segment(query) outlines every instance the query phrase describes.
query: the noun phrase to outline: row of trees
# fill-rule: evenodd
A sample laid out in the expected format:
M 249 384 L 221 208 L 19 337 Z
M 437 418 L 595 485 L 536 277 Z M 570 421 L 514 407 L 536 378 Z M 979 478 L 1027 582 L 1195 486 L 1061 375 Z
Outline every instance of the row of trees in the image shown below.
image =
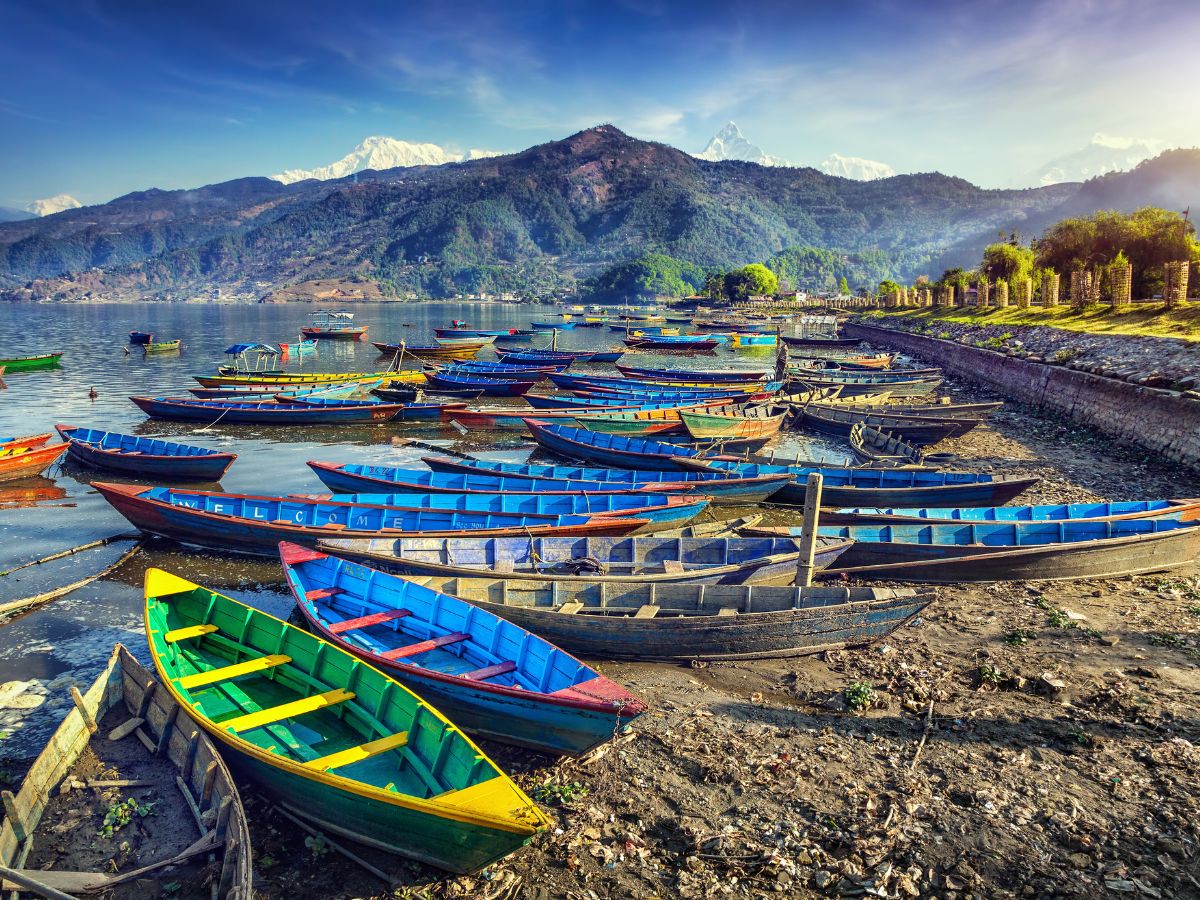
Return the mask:
M 1007 283 L 1011 297 L 1017 295 L 1020 285 L 1029 283 L 1037 296 L 1048 277 L 1056 273 L 1062 278 L 1064 297 L 1070 272 L 1084 272 L 1090 277 L 1096 299 L 1114 301 L 1112 288 L 1132 266 L 1131 294 L 1134 299 L 1148 299 L 1164 293 L 1164 264 L 1188 260 L 1194 273 L 1200 261 L 1200 248 L 1194 224 L 1179 213 L 1149 206 L 1129 214 L 1103 210 L 1090 216 L 1065 219 L 1049 227 L 1041 237 L 1024 245 L 1015 231 L 985 248 L 978 269 L 950 268 L 936 281 L 918 277 L 916 287 L 929 287 L 936 297 L 949 288 L 959 295 L 973 285 Z M 879 283 L 877 292 L 881 297 L 898 293 L 901 286 L 887 278 Z M 1189 278 L 1192 296 L 1200 294 L 1200 277 Z

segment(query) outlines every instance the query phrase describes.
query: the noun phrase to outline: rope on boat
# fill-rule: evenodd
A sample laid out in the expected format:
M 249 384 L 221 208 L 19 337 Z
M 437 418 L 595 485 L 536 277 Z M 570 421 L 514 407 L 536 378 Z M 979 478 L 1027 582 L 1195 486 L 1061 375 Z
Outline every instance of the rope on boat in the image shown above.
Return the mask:
M 0 604 L 0 616 L 10 615 L 36 605 L 56 599 L 74 591 L 114 572 L 126 563 L 141 547 L 142 542 L 138 541 L 116 561 L 91 576 L 53 590 L 25 598 Z

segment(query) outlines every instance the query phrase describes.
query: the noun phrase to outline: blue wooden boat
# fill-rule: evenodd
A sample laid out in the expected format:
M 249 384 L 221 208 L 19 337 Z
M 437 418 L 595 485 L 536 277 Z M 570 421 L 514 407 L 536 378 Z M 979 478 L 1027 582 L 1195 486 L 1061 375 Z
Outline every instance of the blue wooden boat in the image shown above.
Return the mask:
M 681 538 L 648 536 L 632 538 L 503 538 L 380 538 L 365 540 L 330 538 L 319 543 L 320 548 L 390 572 L 407 575 L 442 575 L 533 580 L 575 579 L 613 583 L 793 584 L 802 548 L 797 538 Z M 819 571 L 831 565 L 852 546 L 849 540 L 819 538 L 814 564 Z
M 661 471 L 684 468 L 675 464 L 675 458 L 701 457 L 699 452 L 689 448 L 652 440 L 627 437 L 560 425 L 546 424 L 530 419 L 526 425 L 538 445 L 557 455 L 614 468 Z
M 480 338 L 493 337 L 497 338 L 509 336 L 517 333 L 517 329 L 485 330 L 458 328 L 437 328 L 433 331 L 438 338 Z
M 790 657 L 867 644 L 883 638 L 909 622 L 935 598 L 932 590 L 816 586 L 803 588 L 756 585 L 668 584 L 617 584 L 580 580 L 539 581 L 418 575 L 410 580 L 461 598 L 588 657 L 680 662 Z
M 513 515 L 532 519 L 558 519 L 563 516 L 633 517 L 646 521 L 643 526 L 630 533 L 648 533 L 682 527 L 700 515 L 709 505 L 709 499 L 700 494 L 665 493 L 590 494 L 556 495 L 468 492 L 463 493 L 435 492 L 419 493 L 390 491 L 382 492 L 377 484 L 369 492 L 337 493 L 314 499 L 334 499 L 340 502 L 391 507 L 416 511 L 428 509 Z
M 611 349 L 613 350 L 601 351 L 594 353 L 589 357 L 588 361 L 594 363 L 617 362 L 625 353 L 624 349 Z
M 284 573 L 300 610 L 320 636 L 398 679 L 463 729 L 494 740 L 556 754 L 581 755 L 610 740 L 647 708 L 645 703 L 593 669 L 533 633 L 455 597 L 442 594 L 405 579 L 294 544 L 282 543 L 279 548 Z
M 633 395 L 623 395 L 619 397 L 597 397 L 555 396 L 527 393 L 523 398 L 533 409 L 553 410 L 557 411 L 574 409 L 590 412 L 599 412 L 620 409 L 638 409 L 642 410 L 675 408 L 686 402 L 694 402 L 695 398 L 689 397 L 684 400 L 661 400 L 650 402 L 644 402 L 634 399 Z M 740 399 L 743 395 L 739 394 L 730 399 Z M 721 400 L 727 398 L 715 398 Z
M 333 535 L 367 538 L 390 533 L 424 533 L 428 536 L 452 536 L 468 531 L 481 536 L 538 535 L 625 535 L 645 526 L 645 520 L 629 517 L 560 516 L 556 519 L 530 519 L 521 515 L 428 510 L 414 512 L 381 506 L 297 497 L 259 496 L 96 482 L 92 485 L 139 530 L 185 543 L 240 553 L 272 555 L 278 542 L 286 540 L 313 546 L 318 538 Z
M 505 479 L 510 492 L 516 489 L 513 485 L 518 479 L 533 480 L 563 480 L 605 485 L 611 490 L 638 489 L 665 483 L 676 485 L 671 490 L 692 490 L 710 497 L 715 504 L 751 503 L 767 499 L 790 483 L 794 475 L 776 474 L 745 478 L 717 473 L 686 471 L 662 471 L 652 472 L 598 468 L 513 464 L 487 460 L 462 459 L 447 457 L 423 457 L 422 461 L 435 472 L 445 474 L 488 475 Z
M 235 454 L 153 438 L 135 436 L 62 424 L 55 427 L 63 441 L 67 442 L 69 457 L 83 465 L 116 472 L 135 477 L 159 480 L 219 481 L 236 458 Z
M 1020 506 L 1003 506 L 932 508 L 844 508 L 821 512 L 821 523 L 831 525 L 898 524 L 943 524 L 995 522 L 1084 521 L 1168 517 L 1189 521 L 1200 518 L 1200 500 L 1180 499 Z
M 726 460 L 705 460 L 679 457 L 676 462 L 684 467 L 702 471 L 716 471 L 747 476 L 788 473 L 796 479 L 772 499 L 777 503 L 798 505 L 803 504 L 808 473 L 819 471 L 823 476 L 822 504 L 835 507 L 910 507 L 940 504 L 966 507 L 999 505 L 1009 501 L 1039 482 L 1036 477 L 1002 476 L 967 472 L 793 466 L 737 463 Z
M 143 345 L 151 343 L 153 338 L 153 333 L 134 331 L 129 331 L 129 345 Z
M 744 371 L 723 369 L 717 370 L 693 370 L 673 368 L 659 368 L 616 365 L 617 370 L 627 378 L 645 381 L 695 382 L 700 381 L 713 383 L 732 382 L 767 381 L 770 374 L 763 370 Z
M 718 502 L 748 502 L 746 498 L 760 497 L 776 490 L 784 482 L 780 479 L 745 480 L 717 478 L 700 481 L 686 478 L 690 473 L 665 473 L 665 479 L 622 482 L 563 477 L 555 478 L 512 477 L 487 472 L 461 471 L 438 472 L 391 467 L 309 461 L 309 465 L 321 481 L 334 492 L 343 494 L 364 493 L 411 494 L 447 493 L 451 494 L 582 495 L 591 498 L 615 494 L 653 495 L 699 493 Z M 671 481 L 676 474 L 684 477 Z
M 1146 518 L 1138 519 L 930 525 L 832 526 L 819 528 L 821 535 L 856 541 L 839 562 L 838 573 L 940 583 L 1021 580 L 1059 580 L 1113 577 L 1162 571 L 1191 563 L 1200 551 L 1200 522 L 1183 522 L 1175 518 Z
M 579 388 L 586 389 L 604 389 L 627 392 L 657 391 L 661 390 L 682 393 L 710 391 L 715 389 L 730 392 L 752 393 L 763 390 L 764 380 L 750 379 L 735 383 L 710 384 L 700 379 L 670 383 L 629 378 L 582 374 L 553 373 L 546 376 L 557 386 L 569 390 Z
M 448 388 L 460 390 L 477 390 L 489 396 L 520 396 L 528 392 L 534 385 L 538 379 L 530 380 L 504 380 L 472 374 L 468 375 L 458 375 L 451 372 L 435 371 L 427 374 L 428 382 L 436 388 Z
M 131 401 L 151 417 L 177 420 L 227 424 L 290 425 L 306 424 L 315 425 L 360 423 L 367 424 L 390 421 L 400 412 L 403 404 L 364 403 L 345 406 L 236 402 L 225 400 L 200 400 L 181 398 L 130 397 Z
M 527 364 L 471 360 L 466 362 L 451 363 L 444 367 L 455 372 L 474 372 L 492 377 L 498 377 L 490 373 L 521 374 L 537 376 L 549 372 L 564 371 L 570 364 L 570 360 L 563 361 L 551 360 Z
M 531 348 L 522 348 L 518 350 L 496 350 L 498 361 L 506 364 L 529 365 L 568 364 L 575 362 L 589 361 L 592 355 L 591 351 L 554 351 Z
M 201 387 L 188 390 L 196 399 L 211 400 L 238 400 L 246 402 L 283 400 L 287 398 L 311 395 L 340 398 L 369 394 L 383 384 L 383 379 L 353 380 L 341 383 L 316 382 L 302 386 L 287 386 L 276 383 L 244 384 L 219 387 Z
M 573 330 L 577 323 L 567 320 L 555 322 L 531 322 L 532 327 L 536 330 Z

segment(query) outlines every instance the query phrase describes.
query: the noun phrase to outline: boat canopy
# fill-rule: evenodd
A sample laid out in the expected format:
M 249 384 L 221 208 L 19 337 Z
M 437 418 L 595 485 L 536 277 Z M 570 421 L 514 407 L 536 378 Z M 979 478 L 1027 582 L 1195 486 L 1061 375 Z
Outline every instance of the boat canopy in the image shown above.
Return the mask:
M 278 348 L 261 342 L 248 342 L 246 343 L 237 343 L 225 349 L 224 353 L 228 355 L 241 355 L 251 353 L 257 353 L 275 355 L 279 355 L 280 352 Z

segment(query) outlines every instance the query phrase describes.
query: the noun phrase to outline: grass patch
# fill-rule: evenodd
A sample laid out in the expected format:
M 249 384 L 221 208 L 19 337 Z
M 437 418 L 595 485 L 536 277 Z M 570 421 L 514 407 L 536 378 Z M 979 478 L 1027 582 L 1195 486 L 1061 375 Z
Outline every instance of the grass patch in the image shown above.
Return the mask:
M 937 320 L 972 325 L 1041 325 L 1073 332 L 1179 338 L 1190 341 L 1200 341 L 1200 303 L 1192 301 L 1167 311 L 1160 302 L 1117 306 L 1095 305 L 1081 310 L 1065 305 L 1050 307 L 1005 307 L 904 310 L 900 311 L 880 311 L 883 316 L 927 323 L 927 327 Z

